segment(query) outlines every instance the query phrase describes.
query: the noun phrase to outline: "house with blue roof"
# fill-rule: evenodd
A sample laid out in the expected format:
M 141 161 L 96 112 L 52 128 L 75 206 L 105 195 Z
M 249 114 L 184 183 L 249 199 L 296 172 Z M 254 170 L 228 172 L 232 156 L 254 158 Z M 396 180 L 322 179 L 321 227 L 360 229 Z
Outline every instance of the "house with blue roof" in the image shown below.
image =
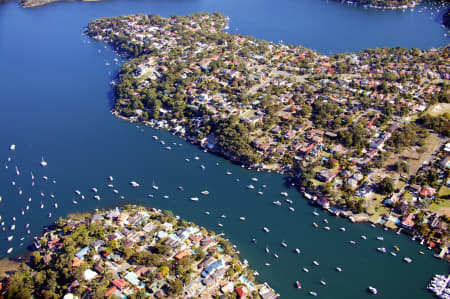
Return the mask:
M 206 277 L 210 275 L 212 272 L 221 267 L 224 266 L 223 260 L 219 260 L 210 265 L 202 271 L 201 275 L 202 277 Z
M 75 254 L 75 256 L 82 260 L 84 260 L 84 256 L 88 253 L 90 252 L 90 251 L 89 247 L 85 247 L 83 248 Z

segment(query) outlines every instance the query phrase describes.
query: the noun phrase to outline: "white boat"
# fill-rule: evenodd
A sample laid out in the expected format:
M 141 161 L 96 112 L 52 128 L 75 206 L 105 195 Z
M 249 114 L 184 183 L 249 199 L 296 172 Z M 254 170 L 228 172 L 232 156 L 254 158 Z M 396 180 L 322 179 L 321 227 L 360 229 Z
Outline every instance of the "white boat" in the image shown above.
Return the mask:
M 51 212 L 48 214 L 48 218 L 51 218 L 52 217 L 52 213 Z
M 200 164 L 201 169 L 204 170 L 205 170 L 206 167 L 202 164 L 201 166 Z
M 251 184 L 246 187 L 249 189 L 255 189 L 255 187 Z
M 190 159 L 186 158 L 185 160 L 186 162 L 190 162 Z
M 47 181 L 48 179 L 48 177 L 47 176 L 43 176 L 43 179 Z
M 318 216 L 319 216 L 319 213 L 315 211 L 313 211 L 313 215 Z
M 306 268 L 303 268 L 303 271 L 307 273 L 310 271 Z
M 241 217 L 239 218 L 241 221 L 245 221 L 247 219 L 245 217 Z
M 79 190 L 75 190 L 75 192 L 77 195 L 81 195 L 81 192 Z
M 15 230 L 15 225 L 14 224 L 10 226 L 10 230 L 12 231 Z
M 98 189 L 94 187 L 90 189 L 95 193 L 99 192 L 98 191 Z
M 283 240 L 281 243 L 281 244 L 283 247 L 287 247 L 288 246 L 286 242 Z
M 202 195 L 209 195 L 209 191 L 205 190 L 200 192 Z
M 18 177 L 20 175 L 20 171 L 19 171 L 17 166 L 15 166 L 16 174 Z
M 339 228 L 340 231 L 345 232 L 347 230 L 343 227 Z
M 263 195 L 263 192 L 261 191 L 256 192 L 260 195 Z
M 223 227 L 223 224 L 219 223 L 218 224 L 219 227 Z
M 107 187 L 112 188 L 115 186 L 112 184 L 108 184 Z
M 404 257 L 404 259 L 403 260 L 408 263 L 411 263 L 412 261 L 412 259 L 408 257 Z
M 377 240 L 383 241 L 384 239 L 384 237 L 380 236 L 379 237 L 378 235 Z
M 279 201 L 276 201 L 272 202 L 272 203 L 277 206 L 281 206 L 281 202 Z
M 16 147 L 16 145 L 15 144 L 11 144 L 9 148 L 11 151 L 14 151 Z
M 118 190 L 114 189 L 113 188 L 113 192 L 116 194 L 120 193 L 119 192 Z
M 254 177 L 250 179 L 253 181 L 256 182 L 258 181 L 258 179 Z
M 330 230 L 330 227 L 329 226 L 325 226 L 324 229 L 326 230 Z
M 52 198 L 55 198 L 55 195 L 54 194 L 50 194 L 51 199 Z
M 155 184 L 153 180 L 152 184 L 152 188 L 155 190 L 158 190 L 160 188 L 156 185 Z
M 311 291 L 308 293 L 312 296 L 317 296 L 317 293 L 313 291 Z
M 323 219 L 323 222 L 327 224 L 328 224 L 328 220 L 327 219 Z
M 322 280 L 320 280 L 320 282 L 322 285 L 326 285 L 326 282 Z
M 364 235 L 361 235 L 361 237 L 364 241 L 365 240 L 368 238 Z
M 44 208 L 44 204 L 41 202 L 40 208 L 43 209 Z
M 270 251 L 268 247 L 266 245 L 265 252 L 267 253 L 271 252 Z
M 336 269 L 338 272 L 342 272 L 342 269 L 340 267 L 336 267 Z
M 371 286 L 368 287 L 370 293 L 371 293 L 376 295 L 378 292 L 376 288 Z
M 79 203 L 75 200 L 71 201 L 74 203 L 72 204 L 76 204 L 75 205 Z
M 280 257 L 275 253 L 273 253 L 273 256 L 276 258 Z
M 140 186 L 137 182 L 133 181 L 131 181 L 130 184 L 132 187 L 136 188 Z
M 382 247 L 381 248 L 377 248 L 377 251 L 384 253 L 386 252 L 386 248 Z
M 396 256 L 398 255 L 394 252 L 390 252 L 390 253 L 392 256 Z
M 268 267 L 270 266 L 270 263 L 265 263 L 265 266 Z
M 109 181 L 113 182 L 112 181 L 114 180 L 112 176 L 109 176 L 108 180 L 109 178 Z
M 314 260 L 313 263 L 314 265 L 319 266 L 319 263 L 318 262 Z
M 266 227 L 263 227 L 263 230 L 268 233 L 269 232 L 271 231 Z
M 220 216 L 220 218 L 225 219 L 227 216 L 223 214 Z
M 163 197 L 164 199 L 168 199 L 170 197 L 168 195 L 164 195 Z
M 7 254 L 10 254 L 13 250 L 13 248 L 9 248 L 7 251 Z
M 280 195 L 283 196 L 287 197 L 288 195 L 288 193 L 286 192 L 281 192 Z
M 259 272 L 256 271 L 252 274 L 255 276 L 259 276 Z
M 190 200 L 193 201 L 199 201 L 199 198 L 197 197 L 191 197 Z
M 58 208 L 58 204 L 56 203 L 54 203 L 54 207 L 57 208 Z
M 12 181 L 11 184 L 13 186 L 15 186 L 16 183 L 14 182 L 16 181 Z
M 7 239 L 9 242 L 13 240 L 13 236 L 8 236 Z
M 352 240 L 350 240 L 349 243 L 354 245 L 355 243 L 356 245 L 356 242 Z
M 197 156 L 194 157 L 195 160 L 199 160 L 200 158 Z
M 102 198 L 98 195 L 96 195 L 95 194 L 94 199 L 99 200 Z
M 293 207 L 289 207 L 289 211 L 290 209 L 293 213 L 295 210 Z
M 209 215 L 210 215 L 210 212 L 209 211 L 205 211 L 204 214 Z
M 42 167 L 46 167 L 47 166 L 47 162 L 43 159 L 43 157 L 42 155 L 40 164 Z
M 293 201 L 289 199 L 285 199 L 286 202 L 290 204 L 293 204 Z
M 299 248 L 295 248 L 295 252 L 298 254 L 300 254 L 300 252 L 301 252 Z
M 264 185 L 261 186 L 264 188 L 268 187 L 264 184 Z
M 231 175 L 233 173 L 229 171 L 226 172 L 227 175 Z

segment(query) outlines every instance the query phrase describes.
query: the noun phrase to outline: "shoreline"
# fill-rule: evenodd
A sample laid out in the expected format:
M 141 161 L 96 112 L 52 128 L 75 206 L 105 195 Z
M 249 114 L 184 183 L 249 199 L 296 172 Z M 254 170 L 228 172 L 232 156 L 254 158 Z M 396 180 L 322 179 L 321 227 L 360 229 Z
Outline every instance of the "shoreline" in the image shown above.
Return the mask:
M 312 206 L 328 212 L 331 215 L 342 218 L 346 218 L 352 223 L 366 223 L 373 226 L 378 226 L 386 231 L 390 230 L 394 232 L 398 235 L 402 233 L 408 236 L 413 236 L 409 239 L 412 241 L 420 241 L 420 245 L 424 245 L 425 239 L 418 237 L 420 235 L 401 227 L 394 227 L 386 225 L 389 222 L 386 220 L 382 223 L 376 222 L 370 219 L 369 214 L 363 213 L 354 213 L 349 210 L 342 209 L 338 206 L 331 206 L 326 204 L 322 204 L 320 200 L 319 201 L 320 196 L 318 191 L 313 189 L 306 190 L 306 188 L 297 186 L 293 183 L 291 183 L 291 187 L 295 188 L 298 193 Z M 261 167 L 254 167 L 241 164 L 236 160 L 229 159 L 229 158 L 219 152 L 209 150 L 201 145 L 197 140 L 189 140 L 184 134 L 180 135 L 173 132 L 173 128 L 156 127 L 155 123 L 142 121 L 121 115 L 117 110 L 111 109 L 111 114 L 120 119 L 132 123 L 137 123 L 157 129 L 155 130 L 163 129 L 193 145 L 195 145 L 201 148 L 206 152 L 217 155 L 235 164 L 241 165 L 241 167 L 253 171 L 262 171 L 270 173 L 275 172 L 281 175 L 285 175 L 284 171 L 268 169 Z M 438 256 L 437 248 L 426 247 L 435 252 L 434 257 L 444 260 L 444 258 Z M 287 180 L 292 181 L 293 177 L 287 175 Z M 450 259 L 446 261 L 450 264 Z

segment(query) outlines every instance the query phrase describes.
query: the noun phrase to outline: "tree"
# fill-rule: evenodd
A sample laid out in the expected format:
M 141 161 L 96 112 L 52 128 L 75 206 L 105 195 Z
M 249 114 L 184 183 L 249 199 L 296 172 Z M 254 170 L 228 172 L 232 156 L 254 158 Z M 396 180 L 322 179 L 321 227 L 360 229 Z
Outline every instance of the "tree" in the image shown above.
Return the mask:
M 377 189 L 378 187 L 378 192 L 383 195 L 387 195 L 391 194 L 394 190 L 395 186 L 394 180 L 393 179 L 389 177 L 386 177 L 378 184 Z

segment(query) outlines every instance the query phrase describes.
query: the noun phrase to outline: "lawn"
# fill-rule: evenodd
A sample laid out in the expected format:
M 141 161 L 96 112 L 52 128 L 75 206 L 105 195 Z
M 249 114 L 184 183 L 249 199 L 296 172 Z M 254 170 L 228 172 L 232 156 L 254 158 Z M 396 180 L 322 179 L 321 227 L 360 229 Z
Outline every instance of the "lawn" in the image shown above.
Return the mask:
M 433 105 L 425 112 L 428 114 L 435 117 L 446 112 L 450 113 L 450 103 L 441 103 Z
M 450 197 L 450 188 L 443 185 L 440 189 L 438 193 L 438 196 L 442 198 L 446 198 Z

